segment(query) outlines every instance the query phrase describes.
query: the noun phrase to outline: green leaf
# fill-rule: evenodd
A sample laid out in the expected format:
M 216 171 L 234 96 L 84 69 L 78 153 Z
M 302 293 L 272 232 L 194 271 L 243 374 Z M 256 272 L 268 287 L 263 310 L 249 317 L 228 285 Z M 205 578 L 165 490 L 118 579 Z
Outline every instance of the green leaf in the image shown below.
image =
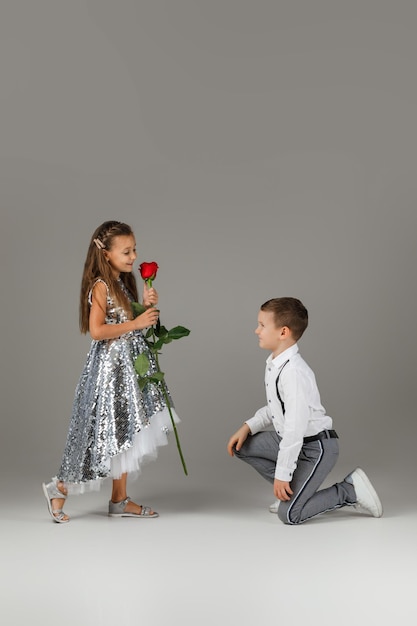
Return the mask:
M 155 382 L 159 382 L 163 380 L 165 375 L 163 372 L 159 371 L 158 371 L 154 373 L 149 377 L 150 380 Z
M 135 370 L 140 377 L 144 377 L 147 373 L 150 365 L 149 360 L 146 354 L 142 353 L 137 357 L 134 364 Z
M 152 345 L 152 349 L 154 352 L 158 352 L 164 343 L 165 343 L 163 339 L 160 339 Z
M 147 310 L 146 307 L 141 304 L 137 302 L 131 302 L 131 306 L 134 317 L 137 317 L 143 313 Z
M 150 327 L 147 331 L 145 335 L 145 338 L 149 338 L 152 337 L 153 333 L 154 332 L 152 327 Z
M 179 339 L 183 337 L 187 336 L 190 334 L 190 330 L 182 326 L 176 326 L 168 331 L 168 335 L 172 340 Z
M 168 334 L 168 329 L 167 331 L 166 327 L 161 325 L 159 328 L 156 328 L 155 331 L 156 336 L 160 338 Z
M 159 339 L 153 346 L 153 350 L 156 351 L 160 350 L 163 345 L 171 342 L 173 340 L 167 335 L 165 335 L 165 336 Z
M 142 392 L 146 386 L 147 385 L 149 381 L 148 377 L 144 378 L 139 378 L 138 381 L 139 387 Z

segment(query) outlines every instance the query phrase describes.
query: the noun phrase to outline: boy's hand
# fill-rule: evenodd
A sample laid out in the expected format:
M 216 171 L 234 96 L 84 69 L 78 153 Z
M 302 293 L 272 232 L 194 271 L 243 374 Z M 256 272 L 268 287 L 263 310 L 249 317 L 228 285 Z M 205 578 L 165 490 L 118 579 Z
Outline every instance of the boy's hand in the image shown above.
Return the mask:
M 228 452 L 230 456 L 234 456 L 234 452 L 233 449 L 236 444 L 236 450 L 239 450 L 250 433 L 251 432 L 249 427 L 245 422 L 238 431 L 236 431 L 229 440 L 227 447 Z
M 274 494 L 277 499 L 281 501 L 289 501 L 293 492 L 290 487 L 290 483 L 286 481 L 275 479 L 274 482 Z

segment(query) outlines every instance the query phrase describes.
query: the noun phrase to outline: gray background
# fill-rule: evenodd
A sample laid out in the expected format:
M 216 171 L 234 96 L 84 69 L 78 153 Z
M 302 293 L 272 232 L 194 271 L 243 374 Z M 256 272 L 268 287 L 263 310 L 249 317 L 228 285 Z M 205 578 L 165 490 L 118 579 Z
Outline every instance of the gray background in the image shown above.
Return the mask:
M 120 219 L 132 225 L 138 242 L 138 260 L 158 261 L 161 316 L 167 326 L 182 324 L 192 329 L 190 337 L 165 347 L 162 361 L 182 422 L 180 434 L 191 477 L 209 484 L 235 470 L 224 449 L 229 435 L 264 402 L 263 367 L 265 356 L 253 334 L 259 305 L 272 296 L 293 295 L 303 300 L 310 312 L 310 326 L 299 347 L 316 373 L 324 404 L 342 438 L 342 462 L 378 465 L 400 473 L 407 462 L 416 430 L 414 415 L 416 293 L 415 289 L 417 165 L 416 3 L 404 2 L 148 1 L 2 1 L 0 24 L 1 133 L 0 150 L 3 323 L 2 358 L 3 464 L 15 472 L 46 477 L 56 472 L 62 452 L 74 390 L 90 341 L 78 333 L 78 298 L 82 269 L 91 232 L 105 219 Z M 147 472 L 151 478 L 177 481 L 175 445 Z
M 357 614 L 394 622 L 414 615 L 416 497 L 415 420 L 417 124 L 416 40 L 417 4 L 412 0 L 383 1 L 125 0 L 2 0 L 0 6 L 0 149 L 2 341 L 1 375 L 2 607 L 8 623 L 99 624 L 179 621 L 182 625 L 269 622 L 276 615 L 293 625 L 293 607 L 307 611 L 310 624 L 350 624 Z M 88 242 L 95 227 L 108 218 L 130 222 L 136 234 L 140 261 L 158 261 L 161 318 L 168 327 L 182 324 L 192 329 L 189 337 L 165 347 L 161 359 L 182 422 L 179 432 L 190 475 L 183 475 L 174 440 L 131 486 L 131 495 L 161 511 L 161 517 L 145 529 L 137 520 L 122 520 L 123 534 L 106 516 L 107 491 L 68 500 L 72 523 L 60 527 L 49 520 L 39 484 L 57 472 L 66 436 L 73 395 L 91 340 L 78 332 L 79 287 Z M 279 524 L 267 511 L 271 489 L 247 467 L 226 455 L 229 435 L 264 402 L 263 375 L 265 354 L 253 333 L 260 304 L 272 296 L 299 296 L 310 311 L 310 326 L 300 343 L 302 354 L 315 370 L 324 404 L 341 437 L 341 459 L 331 478 L 339 479 L 359 463 L 367 470 L 383 499 L 385 516 L 375 521 L 344 510 L 295 529 Z M 349 591 L 349 610 L 342 612 L 341 589 Z

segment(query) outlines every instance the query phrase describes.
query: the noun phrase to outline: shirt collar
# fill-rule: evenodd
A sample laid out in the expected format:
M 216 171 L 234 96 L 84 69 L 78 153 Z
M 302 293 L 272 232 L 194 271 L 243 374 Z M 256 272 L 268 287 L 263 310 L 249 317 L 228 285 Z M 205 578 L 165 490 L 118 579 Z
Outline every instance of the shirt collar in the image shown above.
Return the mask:
M 273 358 L 271 353 L 268 357 L 266 361 L 267 365 L 272 365 L 277 368 L 281 366 L 289 359 L 299 352 L 298 344 L 295 343 L 277 356 L 277 357 Z

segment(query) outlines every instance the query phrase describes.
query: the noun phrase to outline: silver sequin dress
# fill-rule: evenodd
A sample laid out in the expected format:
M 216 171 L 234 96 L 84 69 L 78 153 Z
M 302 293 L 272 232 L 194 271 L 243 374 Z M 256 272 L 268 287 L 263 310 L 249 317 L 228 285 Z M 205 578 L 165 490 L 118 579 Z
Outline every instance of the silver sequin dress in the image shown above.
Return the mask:
M 120 478 L 122 473 L 138 473 L 145 462 L 156 458 L 159 445 L 166 445 L 168 432 L 172 430 L 172 423 L 163 393 L 164 382 L 154 384 L 149 382 L 142 392 L 138 385 L 133 363 L 138 355 L 145 352 L 150 362 L 149 374 L 157 371 L 155 360 L 141 331 L 133 331 L 111 340 L 93 340 L 80 378 L 76 389 L 69 429 L 61 466 L 55 479 L 64 482 L 70 494 L 99 489 L 104 478 Z M 123 308 L 116 306 L 107 288 L 106 324 L 124 323 L 128 319 Z M 180 422 L 170 401 L 171 409 L 175 422 Z M 88 299 L 91 305 L 91 291 Z M 169 390 L 165 386 L 169 399 Z

